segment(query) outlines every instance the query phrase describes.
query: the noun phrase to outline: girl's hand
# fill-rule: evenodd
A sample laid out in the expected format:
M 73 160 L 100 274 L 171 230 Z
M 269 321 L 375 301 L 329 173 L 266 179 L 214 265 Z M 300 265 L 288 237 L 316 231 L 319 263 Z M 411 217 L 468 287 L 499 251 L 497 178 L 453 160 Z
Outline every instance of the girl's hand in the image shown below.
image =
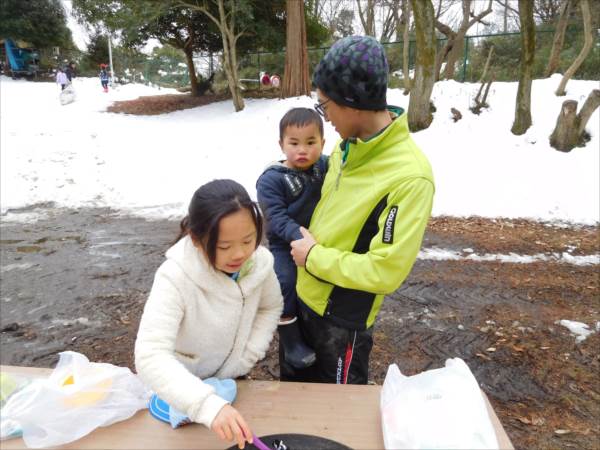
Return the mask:
M 212 422 L 211 429 L 222 439 L 228 441 L 236 440 L 239 448 L 243 449 L 245 445 L 245 442 L 252 443 L 252 432 L 243 418 L 237 410 L 227 403 L 220 411 Z

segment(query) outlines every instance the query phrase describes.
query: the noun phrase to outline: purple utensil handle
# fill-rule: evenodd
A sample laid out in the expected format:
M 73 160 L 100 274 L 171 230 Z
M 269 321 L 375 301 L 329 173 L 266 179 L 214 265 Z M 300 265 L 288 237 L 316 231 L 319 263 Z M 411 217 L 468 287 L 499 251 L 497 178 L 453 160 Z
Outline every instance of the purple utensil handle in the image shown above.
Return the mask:
M 262 450 L 273 450 L 273 449 L 269 447 L 263 442 L 254 434 L 253 435 L 253 441 L 252 443 L 257 449 Z

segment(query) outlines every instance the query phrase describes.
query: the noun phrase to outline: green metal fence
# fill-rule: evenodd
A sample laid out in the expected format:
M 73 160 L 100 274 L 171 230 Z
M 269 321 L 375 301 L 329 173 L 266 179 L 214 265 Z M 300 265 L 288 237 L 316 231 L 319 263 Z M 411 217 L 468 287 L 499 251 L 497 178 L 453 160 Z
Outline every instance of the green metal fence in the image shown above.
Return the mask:
M 513 81 L 517 79 L 520 60 L 520 32 L 509 33 L 485 34 L 466 36 L 462 54 L 455 67 L 454 80 L 474 82 L 480 79 L 491 45 L 495 47 L 488 74 L 498 81 Z M 186 86 L 189 82 L 189 76 L 183 55 L 176 52 L 171 55 L 145 57 L 142 62 L 127 53 L 121 52 L 116 61 L 115 69 L 118 75 L 129 81 L 143 80 L 169 87 Z M 283 76 L 285 64 L 285 51 L 279 52 L 253 52 L 239 56 L 239 75 L 240 79 L 258 81 L 260 71 Z M 390 70 L 389 87 L 402 87 L 404 41 L 382 42 L 387 56 Z M 536 53 L 533 72 L 534 78 L 541 78 L 550 53 L 554 30 L 549 29 L 536 31 Z M 583 34 L 581 29 L 570 27 L 567 31 L 558 71 L 563 73 L 575 58 L 583 45 Z M 575 75 L 575 78 L 598 79 L 600 72 L 600 47 L 597 34 L 595 44 L 591 53 Z M 329 49 L 329 47 L 308 48 L 309 65 L 310 71 L 314 68 Z M 416 42 L 412 38 L 408 43 L 409 72 L 414 70 L 416 55 Z M 212 73 L 213 64 L 209 70 L 199 64 L 195 69 L 205 77 L 207 71 Z M 437 40 L 438 52 L 447 44 L 445 37 Z M 218 55 L 212 55 L 209 60 L 214 62 L 214 67 L 218 66 Z M 225 83 L 224 76 L 219 72 L 215 81 Z M 209 57 L 197 54 L 195 60 Z
M 454 79 L 462 81 L 477 81 L 481 75 L 491 45 L 494 45 L 494 54 L 491 60 L 489 72 L 494 74 L 496 79 L 502 81 L 514 80 L 517 67 L 520 61 L 520 32 L 485 34 L 465 36 L 462 58 L 457 61 Z M 279 52 L 257 52 L 244 55 L 240 58 L 240 73 L 242 78 L 257 78 L 257 74 L 262 71 L 283 75 L 285 63 L 285 51 Z M 536 30 L 536 60 L 534 68 L 534 77 L 541 77 L 550 51 L 554 30 Z M 575 28 L 568 30 L 562 54 L 564 61 L 562 67 L 563 71 L 577 54 L 583 42 L 581 30 Z M 403 41 L 383 42 L 391 74 L 396 73 L 401 78 L 403 59 Z M 599 65 L 595 59 L 600 58 L 600 49 L 596 35 L 596 44 L 587 62 L 588 69 L 584 64 L 583 70 L 578 70 L 579 74 L 596 79 Z M 309 67 L 315 67 L 330 47 L 308 48 Z M 415 68 L 416 40 L 410 39 L 408 47 L 409 71 Z M 444 47 L 447 38 L 439 38 L 437 44 L 438 52 Z M 578 38 L 580 42 L 579 45 L 573 44 Z M 569 46 L 570 41 L 573 45 Z

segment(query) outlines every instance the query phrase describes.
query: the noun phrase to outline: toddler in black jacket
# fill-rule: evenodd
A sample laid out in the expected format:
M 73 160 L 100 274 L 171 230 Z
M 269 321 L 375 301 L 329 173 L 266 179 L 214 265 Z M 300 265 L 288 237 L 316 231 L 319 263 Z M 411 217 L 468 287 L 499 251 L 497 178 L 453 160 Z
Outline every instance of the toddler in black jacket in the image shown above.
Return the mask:
M 284 300 L 284 308 L 278 328 L 279 338 L 279 357 L 281 377 L 284 380 L 286 373 L 293 373 L 293 368 L 302 369 L 314 364 L 316 354 L 304 342 L 297 323 L 296 312 L 298 301 L 296 291 L 297 268 L 290 254 L 290 242 L 301 238 L 300 227 L 308 228 L 314 210 L 320 198 L 322 185 L 327 168 L 327 157 L 321 154 L 325 144 L 322 118 L 313 109 L 303 108 L 293 108 L 284 115 L 279 124 L 280 139 L 279 144 L 287 159 L 268 165 L 257 181 L 257 194 L 259 203 L 267 220 L 267 237 L 269 241 L 269 247 L 275 258 L 275 271 L 280 284 Z

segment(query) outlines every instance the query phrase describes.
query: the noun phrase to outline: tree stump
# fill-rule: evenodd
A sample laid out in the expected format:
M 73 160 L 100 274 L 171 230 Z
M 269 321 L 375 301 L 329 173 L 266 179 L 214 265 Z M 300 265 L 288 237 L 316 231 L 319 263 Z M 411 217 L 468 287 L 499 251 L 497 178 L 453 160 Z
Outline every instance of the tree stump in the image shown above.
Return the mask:
M 454 122 L 456 122 L 461 119 L 462 119 L 462 115 L 460 111 L 457 109 L 453 107 L 450 110 L 452 114 L 452 118 Z
M 567 100 L 563 102 L 560 113 L 557 120 L 556 126 L 550 138 L 550 145 L 559 151 L 568 152 L 577 145 L 577 110 L 578 102 L 574 100 Z
M 600 105 L 600 90 L 596 89 L 591 92 L 578 115 L 577 112 L 578 102 L 574 100 L 567 100 L 563 102 L 554 130 L 550 137 L 550 145 L 557 150 L 565 152 L 570 152 L 575 146 L 583 146 L 589 139 L 589 134 L 585 131 L 585 127 L 591 116 Z

